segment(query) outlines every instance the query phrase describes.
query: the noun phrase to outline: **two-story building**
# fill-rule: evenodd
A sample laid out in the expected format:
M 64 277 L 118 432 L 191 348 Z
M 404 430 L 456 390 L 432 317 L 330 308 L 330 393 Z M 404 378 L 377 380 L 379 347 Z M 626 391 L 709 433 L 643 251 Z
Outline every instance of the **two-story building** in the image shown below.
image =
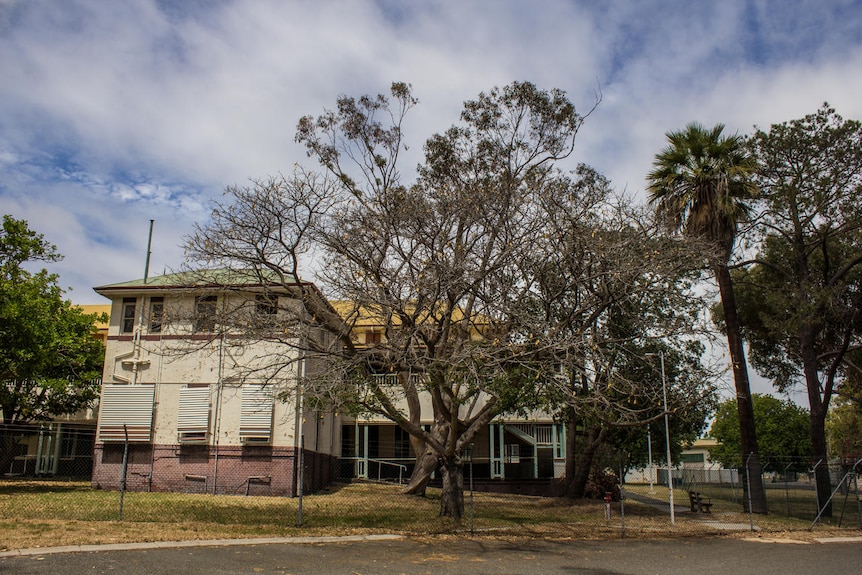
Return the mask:
M 299 296 L 321 298 L 314 287 L 295 278 L 281 282 L 264 282 L 250 275 L 222 270 L 173 274 L 98 287 L 94 290 L 112 301 L 94 456 L 92 484 L 96 487 L 118 488 L 125 459 L 127 489 L 136 490 L 292 495 L 300 489 L 299 468 L 306 469 L 301 484 L 307 491 L 331 482 L 340 448 L 340 431 L 334 413 L 313 410 L 304 405 L 301 380 L 325 368 L 325 360 L 308 355 L 300 339 L 328 337 L 311 326 Z
M 306 488 L 315 488 L 337 477 L 407 479 L 416 458 L 407 432 L 381 416 L 338 414 L 326 410 L 310 412 L 304 405 L 297 383 L 304 377 L 327 373 L 327 361 L 306 356 L 309 346 L 299 338 L 327 339 L 325 331 L 310 327 L 310 318 L 301 311 L 299 287 L 316 295 L 318 303 L 346 316 L 351 303 L 328 304 L 311 284 L 261 282 L 257 277 L 212 272 L 176 274 L 97 287 L 97 292 L 112 300 L 93 472 L 94 487 L 118 488 L 125 456 L 128 489 L 224 493 L 295 494 L 298 488 L 297 464 L 300 451 L 305 458 Z M 499 415 L 477 438 L 471 453 L 472 474 L 479 480 L 547 480 L 562 476 L 565 465 L 565 428 L 547 413 Z M 380 319 L 363 310 L 352 321 L 352 336 L 356 347 L 373 355 L 375 346 L 385 343 L 385 330 Z M 434 417 L 429 395 L 420 396 L 422 423 L 431 426 Z M 269 323 L 276 333 L 260 329 Z M 375 377 L 392 378 L 392 374 L 381 373 Z

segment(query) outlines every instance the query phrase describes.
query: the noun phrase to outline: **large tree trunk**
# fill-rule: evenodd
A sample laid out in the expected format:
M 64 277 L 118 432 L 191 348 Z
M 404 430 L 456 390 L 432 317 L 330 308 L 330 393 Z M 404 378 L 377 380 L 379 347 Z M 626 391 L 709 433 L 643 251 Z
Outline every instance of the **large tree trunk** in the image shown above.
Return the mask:
M 817 368 L 817 354 L 815 350 L 815 335 L 808 329 L 803 328 L 800 332 L 800 350 L 802 357 L 809 402 L 809 426 L 812 444 L 812 454 L 816 464 L 815 475 L 817 498 L 821 517 L 832 517 L 832 506 L 829 500 L 832 489 L 831 480 L 827 463 L 827 442 L 825 428 L 825 422 L 828 406 L 821 397 L 821 384 Z
M 594 457 L 605 436 L 605 429 L 593 427 L 585 434 L 585 440 L 583 449 L 577 459 L 573 476 L 567 476 L 566 496 L 572 498 L 579 499 L 585 496 L 586 487 L 593 464 Z M 573 452 L 567 453 L 567 458 L 575 459 Z
M 813 455 L 815 461 L 820 463 L 815 470 L 815 477 L 817 497 L 821 517 L 832 517 L 832 504 L 830 500 L 832 492 L 832 487 L 827 458 L 827 442 L 825 430 L 825 409 L 822 414 L 810 409 L 810 432 L 812 441 Z
M 404 494 L 423 496 L 425 495 L 427 486 L 433 473 L 438 468 L 438 461 L 437 454 L 430 448 L 426 446 L 417 457 L 415 465 L 410 479 L 403 491 Z
M 440 516 L 449 517 L 459 522 L 463 518 L 464 510 L 464 488 L 463 465 L 458 458 L 451 457 L 444 460 L 441 465 L 442 481 L 442 486 L 440 506 Z
M 411 434 L 410 439 L 411 445 L 416 456 L 413 472 L 403 493 L 412 495 L 425 496 L 427 485 L 438 464 L 436 453 L 428 447 L 422 439 Z M 399 376 L 408 406 L 409 416 L 411 423 L 417 426 L 421 426 L 421 404 L 415 382 L 408 374 L 401 372 Z
M 750 387 L 734 292 L 730 274 L 726 265 L 715 266 L 714 273 L 719 287 L 724 316 L 725 326 L 736 392 L 744 475 L 743 488 L 746 492 L 743 498 L 743 508 L 747 512 L 750 498 L 751 512 L 767 514 L 766 496 L 762 478 L 762 466 L 759 456 Z M 750 497 L 747 492 L 750 484 Z

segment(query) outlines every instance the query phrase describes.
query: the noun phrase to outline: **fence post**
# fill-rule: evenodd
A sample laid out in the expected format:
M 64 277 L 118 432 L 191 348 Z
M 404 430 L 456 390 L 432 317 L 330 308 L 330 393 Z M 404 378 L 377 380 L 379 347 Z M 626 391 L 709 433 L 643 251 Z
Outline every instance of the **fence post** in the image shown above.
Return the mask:
M 298 500 L 297 513 L 297 527 L 303 527 L 303 498 L 304 476 L 304 445 L 305 437 L 303 435 L 300 441 L 300 448 L 299 453 L 296 459 L 296 463 L 298 466 L 297 489 Z
M 860 529 L 862 529 L 862 501 L 860 501 L 859 489 L 858 482 L 858 476 L 857 467 L 862 463 L 862 459 L 860 459 L 854 464 L 853 468 L 854 478 L 853 476 L 856 498 L 857 506 L 857 510 L 859 521 Z
M 44 434 L 44 424 L 40 424 L 37 448 L 37 453 L 35 462 L 34 467 L 34 474 L 38 477 L 42 475 L 43 463 Z
M 731 499 L 734 504 L 739 502 L 736 498 L 739 486 L 737 485 L 737 481 L 739 478 L 740 467 L 735 467 L 736 475 L 734 476 L 733 470 L 731 470 L 730 477 Z
M 620 472 L 620 504 L 621 526 L 621 538 L 625 539 L 626 534 L 625 527 L 625 511 L 624 502 L 625 498 L 624 491 L 624 483 L 623 481 L 624 477 L 623 473 L 623 469 L 621 467 Z
M 470 480 L 469 478 L 470 494 L 470 531 L 471 537 L 474 533 L 474 495 L 473 472 L 473 444 L 471 443 L 468 449 L 469 461 L 469 472 Z
M 126 423 L 123 425 L 124 435 L 124 451 L 121 471 L 120 490 L 120 495 L 118 520 L 122 521 L 123 517 L 123 513 L 124 497 L 126 489 L 129 441 Z
M 789 518 L 791 515 L 791 509 L 789 496 L 788 475 L 788 470 L 791 465 L 793 465 L 793 461 L 785 467 L 784 472 L 785 491 L 786 495 L 787 515 Z
M 825 505 L 831 503 L 834 496 L 841 489 L 845 481 L 847 481 L 848 489 L 849 494 L 849 481 L 852 474 L 855 478 L 855 473 L 851 471 L 846 473 L 839 482 L 836 488 L 832 492 L 824 505 L 824 508 L 821 508 L 811 525 L 807 528 L 810 532 L 820 519 L 825 507 Z M 841 519 L 839 519 L 839 528 L 841 525 Z M 843 507 L 842 509 L 842 519 L 843 517 Z M 845 498 L 845 506 L 846 504 L 846 496 Z
M 748 502 L 748 510 L 749 514 L 750 526 L 751 531 L 754 531 L 753 519 L 752 500 L 751 490 L 750 485 L 751 485 L 750 478 L 751 472 L 749 464 L 752 456 L 753 452 L 748 455 L 746 459 L 745 467 L 746 483 Z M 762 477 L 760 480 L 762 481 Z

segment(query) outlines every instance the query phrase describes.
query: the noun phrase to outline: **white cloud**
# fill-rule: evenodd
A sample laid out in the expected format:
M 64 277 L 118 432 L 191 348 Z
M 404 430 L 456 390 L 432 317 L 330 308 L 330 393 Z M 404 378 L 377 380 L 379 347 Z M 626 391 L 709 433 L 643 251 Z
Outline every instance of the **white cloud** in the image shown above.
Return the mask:
M 0 0 L 0 210 L 28 220 L 67 256 L 55 269 L 77 302 L 101 301 L 90 287 L 142 277 L 149 219 L 155 219 L 152 274 L 178 266 L 182 258 L 182 238 L 209 215 L 208 199 L 219 195 L 225 186 L 291 169 L 292 163 L 308 161 L 293 137 L 298 118 L 333 106 L 338 95 L 386 92 L 392 80 L 411 82 L 421 103 L 405 122 L 411 150 L 402 171 L 409 175 L 427 137 L 456 121 L 463 102 L 496 85 L 522 80 L 566 90 L 580 111 L 589 111 L 598 88 L 604 99 L 581 130 L 573 160 L 592 164 L 631 193 L 640 193 L 654 154 L 664 146 L 664 134 L 694 120 L 709 124 L 721 122 L 741 133 L 811 113 L 827 99 L 844 117 L 862 118 L 862 12 L 853 0 L 827 2 L 748 0 L 702 3 L 546 0 L 530 3 L 517 0 L 441 0 L 422 2 L 339 0 L 328 2 L 237 1 L 187 2 L 68 0 Z

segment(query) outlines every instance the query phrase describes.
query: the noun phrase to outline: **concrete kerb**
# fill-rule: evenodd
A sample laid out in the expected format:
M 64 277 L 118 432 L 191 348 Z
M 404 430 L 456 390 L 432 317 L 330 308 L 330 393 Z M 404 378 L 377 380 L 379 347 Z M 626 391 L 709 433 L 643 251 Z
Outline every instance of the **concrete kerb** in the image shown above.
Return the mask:
M 32 548 L 0 552 L 0 558 L 9 557 L 34 556 L 52 554 L 155 549 L 173 548 L 228 546 L 276 544 L 304 544 L 395 540 L 404 538 L 400 535 L 390 534 L 338 536 L 304 537 L 261 538 L 247 539 L 221 539 L 178 541 L 167 541 L 90 545 L 76 545 L 56 547 Z
M 819 543 L 862 543 L 862 537 L 829 537 L 825 538 L 815 538 L 815 541 Z
M 38 556 L 52 554 L 156 549 L 231 546 L 243 546 L 273 544 L 308 544 L 397 540 L 404 539 L 403 535 L 387 534 L 374 534 L 370 535 L 336 536 L 233 539 L 192 540 L 90 545 L 74 545 L 68 546 L 22 549 L 0 552 L 0 558 L 15 557 Z M 813 542 L 821 544 L 838 543 L 862 543 L 862 537 L 825 537 L 813 539 Z M 766 538 L 747 538 L 743 541 L 766 543 L 811 543 L 806 541 Z

